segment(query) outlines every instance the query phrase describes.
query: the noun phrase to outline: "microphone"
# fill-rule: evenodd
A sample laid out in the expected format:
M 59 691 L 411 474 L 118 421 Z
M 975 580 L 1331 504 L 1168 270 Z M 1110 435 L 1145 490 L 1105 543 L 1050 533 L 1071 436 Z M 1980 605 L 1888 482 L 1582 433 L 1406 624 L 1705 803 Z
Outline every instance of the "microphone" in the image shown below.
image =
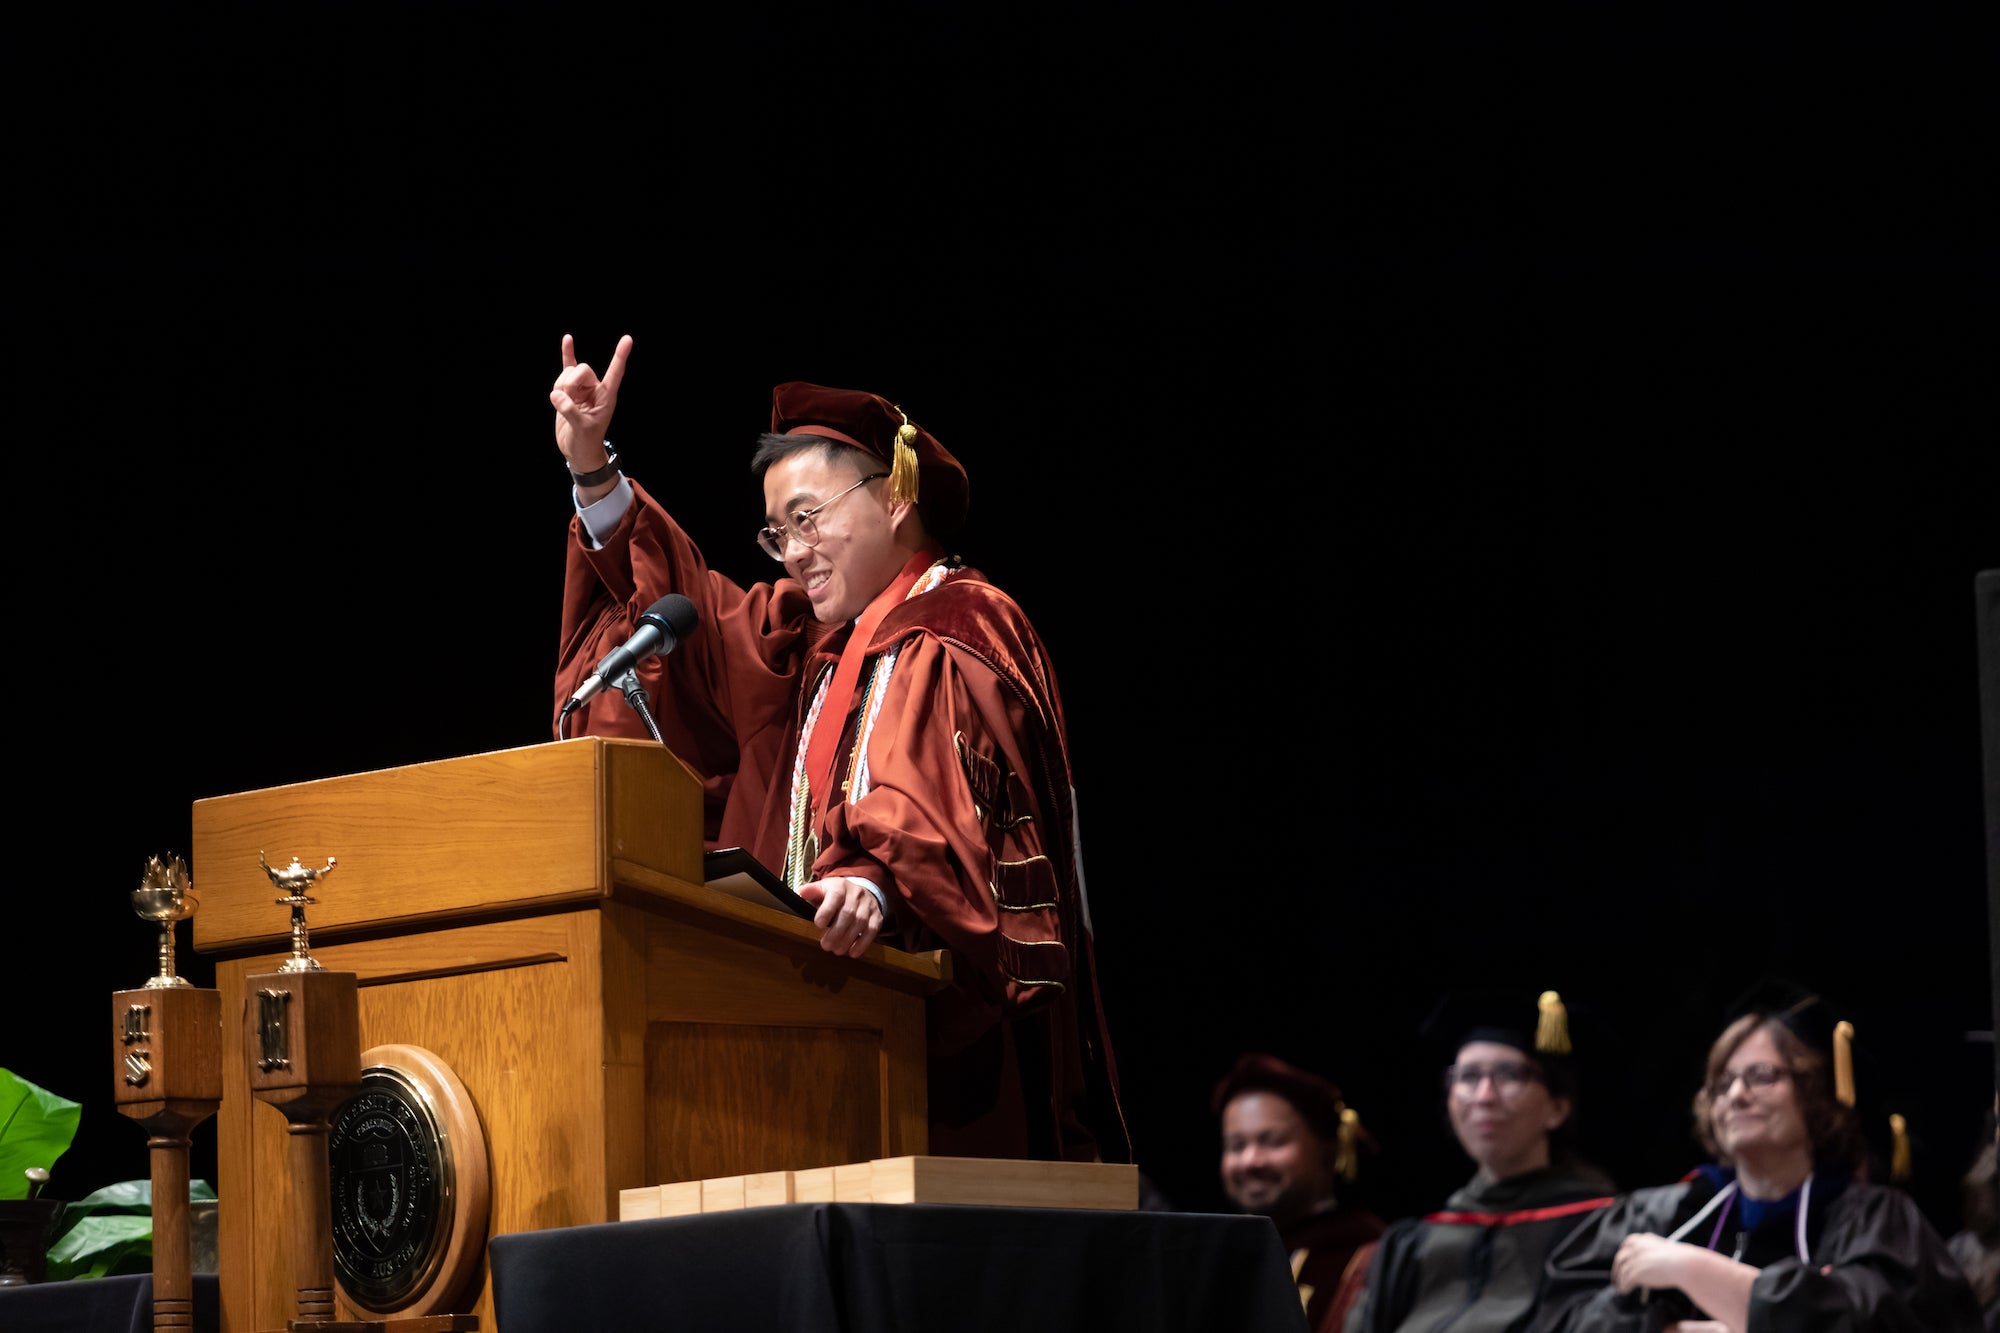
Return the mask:
M 565 714 L 603 690 L 606 686 L 650 657 L 671 652 L 696 625 L 699 615 L 691 600 L 681 594 L 668 594 L 660 599 L 639 618 L 639 627 L 626 642 L 605 656 L 586 680 L 576 690 L 564 708 Z

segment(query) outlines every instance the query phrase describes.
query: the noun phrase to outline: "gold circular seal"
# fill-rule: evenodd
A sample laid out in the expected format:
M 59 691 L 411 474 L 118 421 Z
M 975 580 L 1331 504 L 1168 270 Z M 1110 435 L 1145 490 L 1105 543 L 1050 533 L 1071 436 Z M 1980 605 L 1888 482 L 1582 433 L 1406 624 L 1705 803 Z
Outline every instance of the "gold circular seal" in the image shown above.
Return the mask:
M 341 1302 L 356 1317 L 387 1314 L 422 1315 L 447 1312 L 485 1252 L 489 1198 L 487 1147 L 474 1105 L 463 1084 L 442 1058 L 420 1046 L 389 1044 L 363 1051 L 361 1087 L 330 1117 L 328 1147 L 335 1275 Z

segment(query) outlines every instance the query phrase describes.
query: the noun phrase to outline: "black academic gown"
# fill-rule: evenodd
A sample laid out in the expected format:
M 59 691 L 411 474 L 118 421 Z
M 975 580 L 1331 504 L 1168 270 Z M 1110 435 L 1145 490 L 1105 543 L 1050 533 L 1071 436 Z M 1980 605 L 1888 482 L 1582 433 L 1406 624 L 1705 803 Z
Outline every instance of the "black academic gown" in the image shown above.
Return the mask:
M 1772 1210 L 1747 1234 L 1736 1224 L 1741 1210 L 1730 1207 L 1713 1248 L 1761 1269 L 1750 1294 L 1749 1333 L 1981 1333 L 1980 1314 L 1969 1285 L 1941 1239 L 1906 1192 L 1844 1180 L 1838 1173 L 1822 1172 L 1814 1176 L 1807 1212 L 1807 1259 L 1796 1254 L 1796 1209 Z M 1658 1333 L 1676 1320 L 1706 1318 L 1683 1293 L 1671 1289 L 1621 1295 L 1610 1284 L 1610 1265 L 1624 1236 L 1638 1232 L 1668 1236 L 1712 1200 L 1728 1177 L 1707 1170 L 1675 1185 L 1640 1190 L 1579 1226 L 1550 1256 L 1542 1303 L 1531 1333 Z M 1689 1243 L 1708 1245 L 1720 1208 L 1683 1238 Z
M 1443 1211 L 1394 1223 L 1379 1245 L 1369 1273 L 1367 1290 L 1346 1323 L 1347 1333 L 1425 1333 L 1446 1327 L 1453 1333 L 1512 1333 L 1525 1327 L 1534 1310 L 1546 1256 L 1558 1241 L 1596 1212 L 1613 1204 L 1611 1182 L 1596 1171 L 1565 1163 L 1485 1184 L 1476 1178 L 1449 1198 Z

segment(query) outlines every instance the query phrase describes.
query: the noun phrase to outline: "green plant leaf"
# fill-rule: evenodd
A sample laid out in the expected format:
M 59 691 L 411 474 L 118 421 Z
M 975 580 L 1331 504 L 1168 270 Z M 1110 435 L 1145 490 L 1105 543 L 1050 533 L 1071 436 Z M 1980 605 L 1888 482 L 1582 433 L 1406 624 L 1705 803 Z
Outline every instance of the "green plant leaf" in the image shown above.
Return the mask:
M 151 1271 L 152 1225 L 151 1215 L 99 1214 L 81 1219 L 50 1244 L 47 1254 L 47 1279 L 66 1280 Z
M 54 1232 L 59 1239 L 86 1218 L 96 1216 L 151 1216 L 151 1182 L 145 1178 L 114 1183 L 94 1191 L 82 1200 L 67 1204 Z M 216 1202 L 218 1198 L 209 1182 L 197 1179 L 189 1182 L 189 1200 L 191 1204 Z
M 81 1104 L 60 1097 L 0 1067 L 0 1199 L 27 1199 L 30 1187 L 24 1171 L 35 1166 L 47 1170 L 72 1146 L 80 1123 Z
M 79 1206 L 93 1206 L 93 1211 L 105 1212 L 124 1211 L 142 1212 L 150 1215 L 152 1203 L 150 1179 L 134 1179 L 114 1183 L 92 1192 L 79 1202 Z
M 152 1205 L 151 1180 L 143 1178 L 118 1182 L 100 1188 L 70 1206 L 105 1212 L 121 1211 L 150 1213 Z M 203 1179 L 190 1180 L 188 1198 L 191 1203 L 218 1201 L 212 1186 Z

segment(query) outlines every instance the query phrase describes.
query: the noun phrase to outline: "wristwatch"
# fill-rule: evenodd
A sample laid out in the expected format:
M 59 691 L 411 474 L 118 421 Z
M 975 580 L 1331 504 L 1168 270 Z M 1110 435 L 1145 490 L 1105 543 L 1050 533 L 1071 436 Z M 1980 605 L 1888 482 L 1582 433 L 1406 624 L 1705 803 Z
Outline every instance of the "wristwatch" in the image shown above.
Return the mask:
M 621 473 L 618 456 L 614 447 L 607 441 L 605 445 L 606 461 L 600 468 L 587 472 L 578 472 L 572 468 L 570 470 L 573 483 L 580 488 L 591 487 L 610 480 Z

